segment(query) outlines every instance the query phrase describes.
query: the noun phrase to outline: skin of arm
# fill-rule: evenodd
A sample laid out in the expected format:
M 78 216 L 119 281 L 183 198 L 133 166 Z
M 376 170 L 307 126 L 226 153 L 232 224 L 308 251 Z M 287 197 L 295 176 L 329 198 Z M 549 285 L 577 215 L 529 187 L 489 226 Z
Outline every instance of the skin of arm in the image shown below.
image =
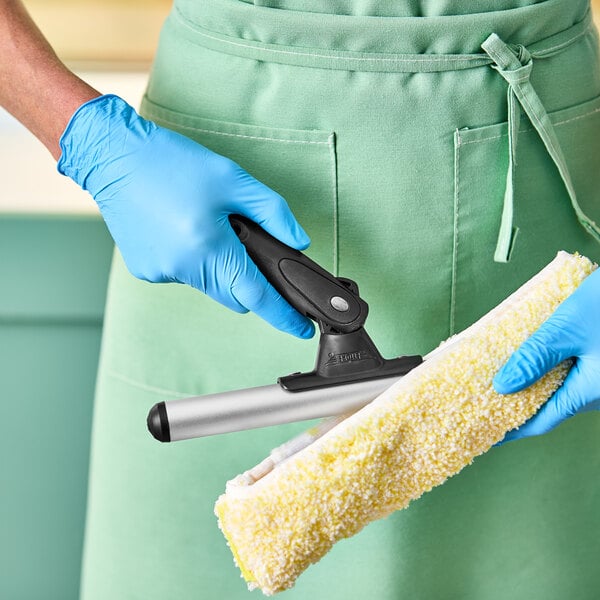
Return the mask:
M 0 0 L 0 104 L 24 125 L 45 145 L 57 161 L 61 153 L 58 142 L 71 116 L 80 105 L 100 95 L 98 91 L 89 86 L 66 68 L 30 17 L 20 0 Z
M 150 282 L 187 284 L 238 313 L 254 312 L 276 328 L 301 338 L 310 338 L 314 332 L 312 321 L 294 310 L 268 282 L 252 261 L 229 223 L 228 214 L 240 214 L 257 222 L 274 237 L 298 250 L 306 249 L 310 240 L 281 196 L 254 178 L 239 165 L 184 136 L 144 119 L 125 100 L 113 95 L 102 95 L 73 74 L 62 64 L 26 12 L 20 0 L 0 0 L 0 103 L 32 132 L 49 150 L 58 163 L 58 172 L 70 177 L 96 200 L 104 220 L 132 275 Z M 86 150 L 94 147 L 93 156 Z

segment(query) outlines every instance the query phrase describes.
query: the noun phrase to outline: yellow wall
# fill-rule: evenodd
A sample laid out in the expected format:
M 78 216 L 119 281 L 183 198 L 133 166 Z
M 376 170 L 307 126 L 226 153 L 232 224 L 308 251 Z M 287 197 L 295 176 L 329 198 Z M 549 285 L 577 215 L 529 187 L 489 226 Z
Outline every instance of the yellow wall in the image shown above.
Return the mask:
M 161 25 L 171 5 L 171 0 L 24 0 L 27 6 L 36 21 L 61 57 L 68 62 L 103 63 L 136 63 L 147 66 L 152 59 L 156 46 Z M 597 23 L 600 28 L 600 0 L 592 0 Z M 195 0 L 201 2 L 206 0 Z
M 23 0 L 35 20 L 61 58 L 70 64 L 79 63 L 112 63 L 111 68 L 123 63 L 134 64 L 143 67 L 149 65 L 155 51 L 161 26 L 171 6 L 171 0 Z

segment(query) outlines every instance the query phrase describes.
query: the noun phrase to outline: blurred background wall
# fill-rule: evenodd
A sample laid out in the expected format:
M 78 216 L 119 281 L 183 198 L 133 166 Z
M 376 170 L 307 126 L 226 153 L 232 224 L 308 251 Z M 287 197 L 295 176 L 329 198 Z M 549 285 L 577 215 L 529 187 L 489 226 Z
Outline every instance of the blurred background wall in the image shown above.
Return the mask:
M 171 4 L 171 0 L 25 0 L 26 6 L 61 58 L 72 64 L 86 63 L 101 66 L 112 62 L 111 68 L 127 66 L 147 67 L 152 59 L 158 38 L 159 30 Z
M 0 600 L 76 600 L 78 596 L 85 515 L 93 397 L 102 326 L 107 280 L 113 244 L 91 198 L 68 179 L 57 174 L 55 164 L 48 151 L 8 114 L 0 109 L 0 393 L 3 429 L 0 439 Z M 24 2 L 63 60 L 100 91 L 117 93 L 138 106 L 163 20 L 171 4 L 164 0 L 31 0 Z
M 132 61 L 146 64 L 151 60 L 161 23 L 171 4 L 170 0 L 25 0 L 26 5 L 61 56 L 68 61 Z M 591 0 L 596 16 L 596 22 L 600 24 L 600 0 Z

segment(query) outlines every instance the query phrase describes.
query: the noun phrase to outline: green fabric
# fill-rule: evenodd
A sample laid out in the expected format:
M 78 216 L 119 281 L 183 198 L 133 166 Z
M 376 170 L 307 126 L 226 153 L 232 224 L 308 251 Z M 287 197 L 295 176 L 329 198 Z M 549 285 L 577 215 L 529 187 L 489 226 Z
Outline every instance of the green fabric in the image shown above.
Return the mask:
M 519 122 L 514 175 L 514 223 L 520 232 L 508 263 L 493 262 L 502 214 L 508 162 L 507 83 L 480 46 L 494 32 L 508 45 L 521 44 L 534 56 L 530 81 L 550 118 L 582 210 L 594 221 L 600 219 L 598 149 L 600 142 L 600 75 L 597 36 L 590 24 L 587 1 L 551 0 L 512 10 L 457 16 L 414 18 L 320 14 L 260 6 L 234 0 L 179 0 L 166 23 L 142 111 L 150 119 L 181 132 L 236 161 L 285 197 L 313 240 L 309 254 L 327 268 L 356 280 L 371 309 L 366 327 L 384 355 L 424 353 L 489 310 L 565 248 L 600 260 L 600 246 L 581 226 L 553 160 L 525 113 Z M 228 479 L 260 461 L 272 448 L 307 426 L 297 424 L 166 445 L 156 443 L 145 430 L 145 415 L 155 401 L 275 382 L 276 376 L 312 368 L 317 341 L 303 342 L 275 331 L 252 315 L 235 315 L 183 285 L 150 285 L 129 276 L 117 254 L 110 286 L 95 415 L 83 586 L 83 600 L 111 598 L 249 598 L 211 510 Z M 599 415 L 588 414 L 565 423 L 549 435 L 493 449 L 459 475 L 410 506 L 337 545 L 318 565 L 309 568 L 286 598 L 460 599 L 464 600 L 596 598 L 600 582 L 596 566 L 600 554 Z
M 470 14 L 468 13 L 504 10 L 528 6 L 545 0 L 494 0 L 492 4 L 489 0 L 437 0 L 433 2 L 429 0 L 351 0 L 329 0 L 325 2 L 321 0 L 241 0 L 256 6 L 330 14 L 382 16 L 388 17 L 397 16 L 417 17 Z
M 509 165 L 501 226 L 495 256 L 497 262 L 508 262 L 517 230 L 513 231 L 512 223 L 515 167 L 516 163 L 516 148 L 520 115 L 519 104 L 522 105 L 531 123 L 539 135 L 556 166 L 564 184 L 576 215 L 582 226 L 600 242 L 600 230 L 596 224 L 585 215 L 578 203 L 565 159 L 551 121 L 530 80 L 533 65 L 532 57 L 544 56 L 544 52 L 533 55 L 522 46 L 518 46 L 517 51 L 510 49 L 496 34 L 492 34 L 481 46 L 494 62 L 494 66 L 508 83 L 508 127 Z

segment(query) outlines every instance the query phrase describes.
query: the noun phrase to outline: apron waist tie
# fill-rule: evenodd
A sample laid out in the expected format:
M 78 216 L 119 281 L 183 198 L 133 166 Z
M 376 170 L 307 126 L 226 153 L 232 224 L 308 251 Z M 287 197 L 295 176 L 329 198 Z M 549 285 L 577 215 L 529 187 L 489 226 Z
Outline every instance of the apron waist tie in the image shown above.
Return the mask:
M 507 82 L 509 161 L 501 222 L 494 258 L 495 262 L 508 262 L 519 229 L 513 226 L 513 207 L 515 167 L 517 162 L 516 153 L 521 111 L 523 109 L 543 142 L 546 149 L 556 166 L 566 189 L 575 213 L 581 225 L 600 243 L 600 227 L 584 213 L 578 203 L 568 168 L 552 123 L 540 99 L 530 81 L 530 77 L 533 65 L 532 54 L 522 45 L 510 46 L 501 40 L 497 34 L 491 34 L 481 46 L 493 61 L 492 68 L 496 69 Z

